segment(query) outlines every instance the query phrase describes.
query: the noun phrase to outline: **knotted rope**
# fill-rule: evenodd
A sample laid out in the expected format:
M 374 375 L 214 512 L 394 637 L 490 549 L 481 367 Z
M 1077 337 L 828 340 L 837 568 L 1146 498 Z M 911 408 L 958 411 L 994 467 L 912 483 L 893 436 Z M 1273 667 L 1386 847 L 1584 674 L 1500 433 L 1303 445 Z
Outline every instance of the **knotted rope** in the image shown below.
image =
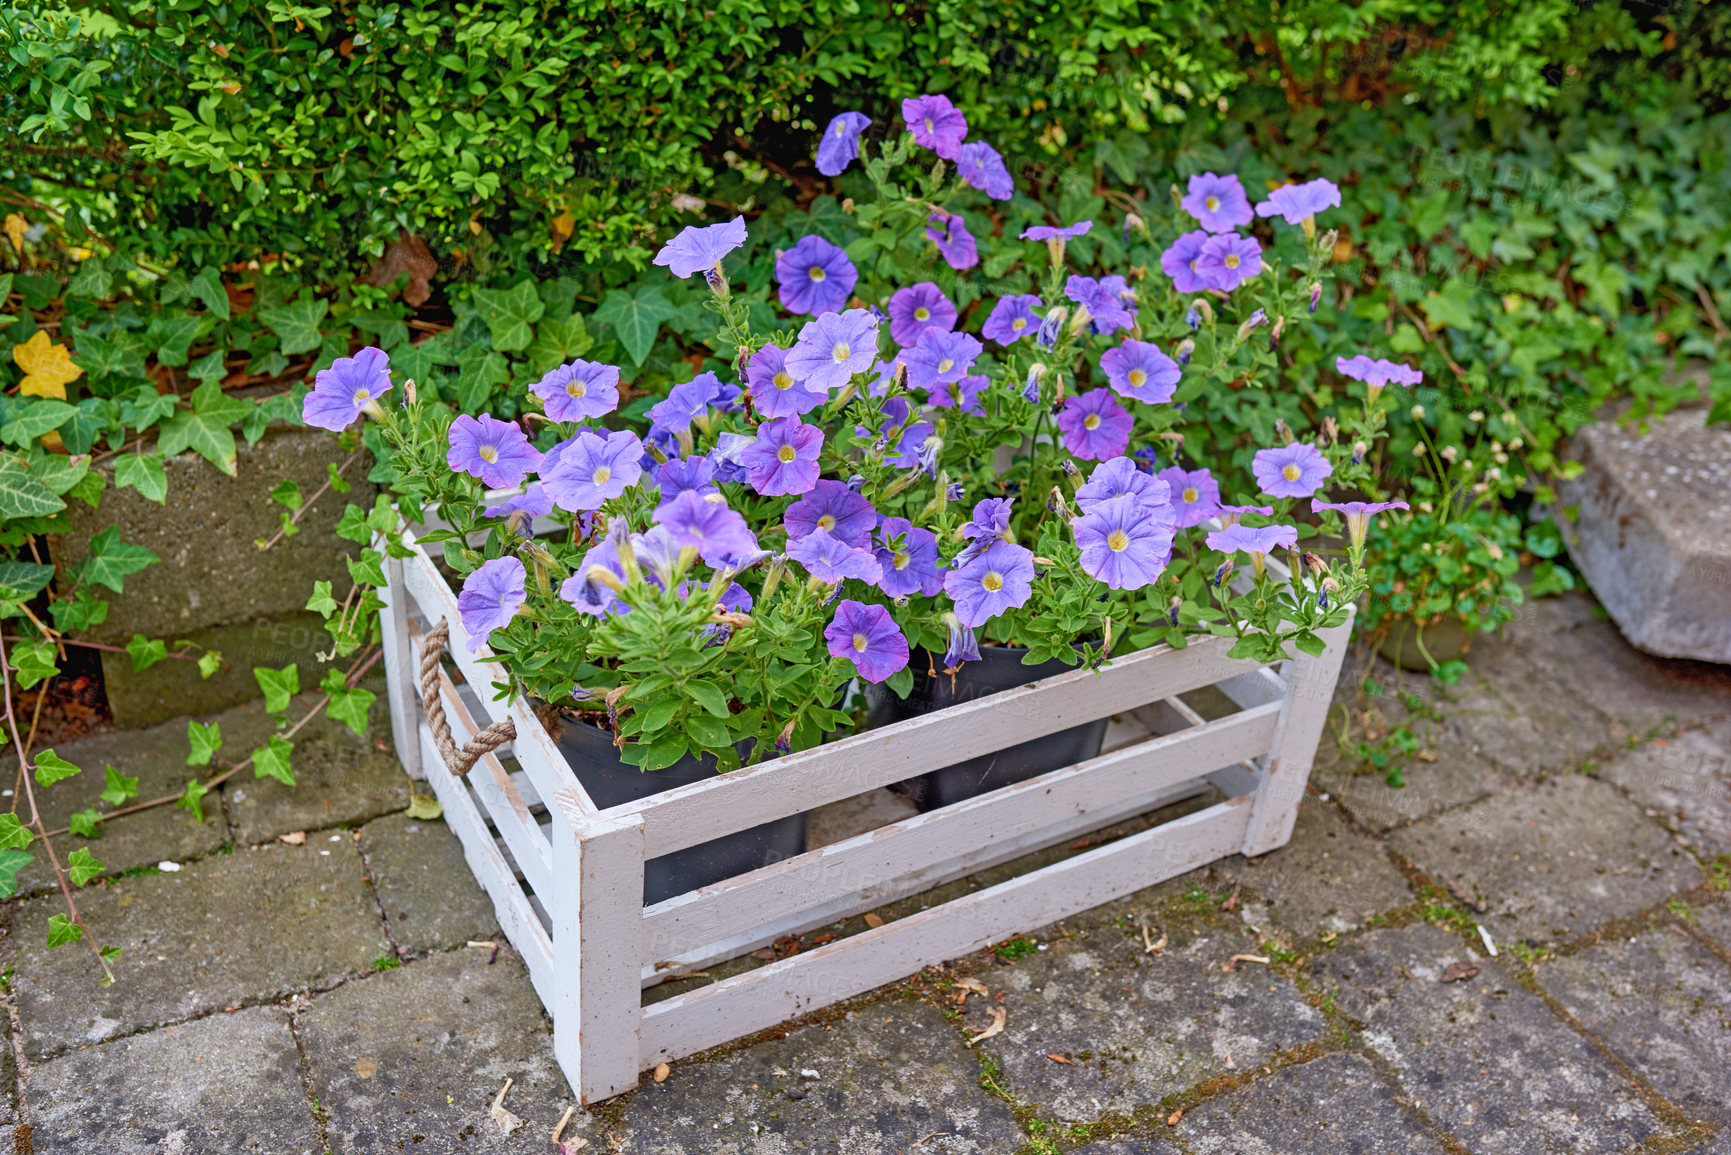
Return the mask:
M 420 665 L 420 679 L 423 705 L 437 749 L 451 775 L 463 778 L 481 757 L 516 738 L 516 727 L 511 719 L 495 722 L 482 730 L 460 748 L 456 745 L 446 717 L 439 686 L 439 658 L 449 639 L 448 621 L 441 619 L 426 635 L 423 641 Z

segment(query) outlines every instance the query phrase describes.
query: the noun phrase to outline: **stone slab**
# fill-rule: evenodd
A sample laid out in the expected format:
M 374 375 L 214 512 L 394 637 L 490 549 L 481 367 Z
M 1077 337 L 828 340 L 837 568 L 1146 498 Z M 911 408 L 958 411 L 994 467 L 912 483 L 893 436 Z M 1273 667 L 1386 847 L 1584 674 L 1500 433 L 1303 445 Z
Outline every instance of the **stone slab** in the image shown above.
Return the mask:
M 459 840 L 442 820 L 414 820 L 398 813 L 370 822 L 360 830 L 362 850 L 385 914 L 390 937 L 401 951 L 415 953 L 460 947 L 466 942 L 491 939 L 499 934 L 493 905 L 467 865 Z
M 1599 768 L 1596 776 L 1621 788 L 1640 806 L 1657 811 L 1661 819 L 1707 856 L 1731 854 L 1731 721 L 1712 727 L 1646 743 Z
M 1352 1054 L 1333 1054 L 1263 1076 L 1247 1087 L 1208 1101 L 1186 1112 L 1174 1132 L 1194 1155 L 1377 1155 L 1386 1151 L 1404 1155 L 1444 1155 L 1445 1148 L 1420 1120 L 1404 1108 L 1396 1092 L 1363 1057 Z
M 1072 1155 L 1180 1155 L 1177 1149 L 1161 1139 L 1149 1137 L 1136 1137 L 1101 1141 L 1073 1150 Z
M 62 574 L 83 561 L 91 536 L 111 525 L 120 527 L 122 540 L 151 550 L 161 561 L 127 578 L 125 592 L 106 594 L 111 609 L 104 623 L 88 631 L 93 640 L 122 644 L 135 633 L 169 640 L 195 630 L 277 616 L 304 609 L 315 579 L 333 580 L 345 592 L 349 581 L 344 561 L 356 546 L 333 531 L 348 501 L 370 507 L 375 488 L 364 480 L 369 464 L 365 455 L 344 474 L 354 487 L 348 495 L 327 492 L 299 522 L 301 532 L 262 552 L 254 543 L 277 532 L 284 507 L 271 500 L 269 492 L 284 480 L 294 480 L 307 498 L 327 479 L 327 465 L 345 459 L 333 436 L 319 429 L 274 429 L 253 446 L 240 445 L 236 476 L 229 477 L 190 451 L 165 460 L 170 500 L 160 506 L 132 490 L 112 487 L 112 464 L 100 466 L 111 482 L 98 509 L 75 503 L 69 510 L 71 530 L 50 540 L 51 553 Z
M 1564 942 L 1586 935 L 1608 921 L 1634 915 L 1702 882 L 1701 871 L 1665 831 L 1607 785 L 1583 775 L 1566 775 L 1420 823 L 1391 835 L 1390 845 L 1435 881 L 1460 885 L 1489 909 L 1478 917 L 1500 944 L 1522 938 L 1536 946 Z
M 1413 763 L 1404 767 L 1404 786 L 1391 787 L 1382 772 L 1342 774 L 1325 771 L 1313 774 L 1312 780 L 1318 789 L 1336 798 L 1355 823 L 1370 831 L 1381 833 L 1436 815 L 1513 788 L 1518 780 L 1469 752 L 1455 752 L 1432 763 Z
M 1230 973 L 1219 967 L 1237 953 L 1255 953 L 1259 939 L 1237 920 L 1224 916 L 1195 917 L 1169 912 L 1161 916 L 1168 943 L 1159 957 L 1146 953 L 1139 925 L 1104 926 L 1043 942 L 1045 948 L 979 976 L 995 995 L 1002 990 L 1007 1018 L 1003 1033 L 978 1045 L 1002 1068 L 1002 1080 L 1017 1098 L 1065 1122 L 1094 1122 L 1108 1114 L 1127 1114 L 1208 1079 L 1263 1063 L 1281 1052 L 1316 1040 L 1326 1027 L 1322 1016 L 1288 979 L 1254 963 Z M 968 999 L 963 1013 L 969 1026 L 982 1029 L 991 1022 L 992 999 Z M 1067 1065 L 1049 1059 L 1050 1053 L 1071 1060 Z
M 343 986 L 314 998 L 297 1017 L 315 1094 L 327 1111 L 326 1136 L 334 1155 L 373 1155 L 377 1152 L 512 1152 L 552 1150 L 547 1137 L 574 1098 L 554 1059 L 551 1028 L 520 959 L 507 949 L 491 965 L 486 950 L 463 950 L 430 957 Z M 488 1113 L 507 1077 L 514 1081 L 503 1106 L 523 1121 L 522 1128 L 506 1135 Z M 580 1133 L 582 1124 L 567 1131 L 567 1139 Z
M 1649 433 L 1611 422 L 1584 427 L 1574 437 L 1574 455 L 1585 469 L 1560 489 L 1561 503 L 1578 507 L 1577 521 L 1563 524 L 1568 553 L 1632 644 L 1661 656 L 1731 662 L 1731 429 L 1705 426 L 1705 409 L 1680 410 L 1653 422 Z
M 1524 989 L 1496 962 L 1467 949 L 1459 939 L 1431 925 L 1373 931 L 1347 948 L 1327 952 L 1313 965 L 1317 979 L 1335 993 L 1340 1010 L 1362 1024 L 1364 1041 L 1392 1068 L 1406 1097 L 1468 1151 L 1520 1155 L 1621 1153 L 1667 1132 L 1638 1092 L 1598 1051 L 1560 1022 L 1542 999 Z M 1469 960 L 1482 967 L 1478 975 L 1459 981 L 1441 982 L 1448 965 Z
M 1539 982 L 1585 1029 L 1600 1038 L 1644 1076 L 1673 1104 L 1693 1118 L 1731 1125 L 1731 1070 L 1724 1061 L 1731 1055 L 1731 966 L 1683 931 L 1664 926 L 1633 939 L 1602 943 L 1575 955 L 1543 964 L 1538 971 Z
M 99 986 L 100 973 L 85 947 L 46 948 L 47 918 L 61 911 L 57 895 L 25 902 L 15 922 L 17 959 L 13 985 L 26 1055 L 37 1061 L 69 1049 L 246 1003 L 274 1000 L 369 969 L 373 960 L 389 951 L 352 837 L 343 834 L 336 843 L 313 838 L 303 847 L 278 846 L 214 856 L 174 872 L 133 877 L 80 893 L 80 912 L 102 944 L 122 947 L 115 984 Z
M 256 1007 L 159 1030 L 75 1052 L 37 1067 L 30 1076 L 31 1147 L 37 1155 L 146 1155 L 245 1152 L 263 1155 L 312 1155 L 323 1151 L 318 1124 L 301 1078 L 299 1055 L 284 1012 L 277 1008 Z
M 1251 861 L 1235 855 L 1217 864 L 1217 873 L 1229 882 L 1240 883 L 1256 893 L 1260 901 L 1244 904 L 1244 919 L 1254 927 L 1276 927 L 1303 941 L 1331 931 L 1342 932 L 1362 925 L 1366 919 L 1409 903 L 1414 899 L 1403 878 L 1376 841 L 1353 832 L 1332 806 L 1309 795 L 1301 803 L 1293 837 L 1285 847 Z
M 1696 908 L 1693 913 L 1692 929 L 1707 935 L 1719 946 L 1726 957 L 1731 958 L 1731 904 L 1722 899 L 1718 903 L 1702 908 Z
M 925 1003 L 879 1002 L 830 1025 L 810 1026 L 781 1039 L 752 1046 L 706 1063 L 676 1064 L 665 1083 L 646 1082 L 627 1102 L 613 1149 L 640 1155 L 755 1155 L 772 1152 L 833 1155 L 892 1155 L 912 1151 L 959 1155 L 991 1155 L 1023 1149 L 1026 1142 L 1008 1106 L 979 1088 L 979 1063 L 938 1010 Z
M 371 709 L 367 736 L 358 738 L 347 726 L 322 715 L 296 735 L 292 763 L 297 785 L 290 787 L 271 779 L 237 778 L 225 788 L 225 802 L 236 839 L 249 845 L 268 841 L 283 833 L 358 824 L 384 814 L 404 809 L 409 803 L 409 780 L 389 744 L 390 730 L 384 683 L 374 679 L 364 684 L 378 696 Z M 238 718 L 245 718 L 261 735 L 267 722 L 260 703 L 232 712 Z
M 55 752 L 83 769 L 81 774 L 46 787 L 35 787 L 38 804 L 50 829 L 64 828 L 69 814 L 92 807 L 102 813 L 115 809 L 98 798 L 105 782 L 104 766 L 112 764 L 120 774 L 139 778 L 137 802 L 180 792 L 193 777 L 203 777 L 206 769 L 186 766 L 188 747 L 184 722 L 140 731 L 102 733 L 59 747 Z M 98 828 L 102 836 L 93 841 L 69 835 L 56 840 L 56 849 L 62 861 L 76 848 L 85 847 L 113 873 L 168 859 L 179 861 L 212 853 L 228 839 L 229 832 L 218 794 L 206 795 L 202 825 L 187 810 L 166 806 L 103 822 Z M 20 889 L 26 892 L 56 885 L 45 857 L 36 851 L 38 859 L 19 873 Z

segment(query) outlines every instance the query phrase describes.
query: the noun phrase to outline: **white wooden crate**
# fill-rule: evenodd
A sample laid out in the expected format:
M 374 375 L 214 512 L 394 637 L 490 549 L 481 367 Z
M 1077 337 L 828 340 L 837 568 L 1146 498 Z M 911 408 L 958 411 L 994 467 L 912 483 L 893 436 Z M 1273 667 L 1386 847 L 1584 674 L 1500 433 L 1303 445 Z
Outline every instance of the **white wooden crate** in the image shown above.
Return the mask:
M 1201 638 L 1180 651 L 1161 647 L 1119 657 L 1099 672 L 1078 670 L 608 809 L 597 810 L 528 704 L 494 701 L 497 667 L 471 654 L 453 593 L 424 550 L 405 535 L 412 557 L 388 561 L 383 633 L 395 745 L 410 775 L 428 779 L 555 1025 L 555 1054 L 583 1104 L 636 1087 L 640 1071 L 766 1028 L 1236 853 L 1264 854 L 1289 840 L 1349 636 L 1351 621 L 1324 633 L 1327 650 L 1270 667 L 1225 657 L 1232 639 Z M 1150 736 L 1085 762 L 900 821 L 645 908 L 642 901 L 645 860 L 1096 719 L 1133 713 L 1150 725 Z M 1224 797 L 1216 804 L 878 927 L 645 1006 L 640 989 L 1157 808 L 1213 787 Z M 494 721 L 514 721 L 516 773 L 488 754 L 463 779 L 447 772 L 420 706 L 420 637 L 441 619 L 449 625 L 451 656 L 467 684 L 460 689 L 440 670 L 441 701 L 458 744 Z M 1237 705 L 1237 711 L 1206 721 L 1178 697 L 1212 685 Z

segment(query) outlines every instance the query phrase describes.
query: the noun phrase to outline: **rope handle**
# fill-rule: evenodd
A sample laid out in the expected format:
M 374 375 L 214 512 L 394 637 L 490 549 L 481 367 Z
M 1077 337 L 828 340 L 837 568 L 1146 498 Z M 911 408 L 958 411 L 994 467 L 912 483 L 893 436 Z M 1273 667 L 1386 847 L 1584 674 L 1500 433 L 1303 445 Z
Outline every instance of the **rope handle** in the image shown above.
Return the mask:
M 442 618 L 423 638 L 420 664 L 421 700 L 433 735 L 435 746 L 452 776 L 464 777 L 480 758 L 515 739 L 517 729 L 510 718 L 488 725 L 460 748 L 456 745 L 447 719 L 439 690 L 439 666 L 441 654 L 449 640 L 448 621 Z

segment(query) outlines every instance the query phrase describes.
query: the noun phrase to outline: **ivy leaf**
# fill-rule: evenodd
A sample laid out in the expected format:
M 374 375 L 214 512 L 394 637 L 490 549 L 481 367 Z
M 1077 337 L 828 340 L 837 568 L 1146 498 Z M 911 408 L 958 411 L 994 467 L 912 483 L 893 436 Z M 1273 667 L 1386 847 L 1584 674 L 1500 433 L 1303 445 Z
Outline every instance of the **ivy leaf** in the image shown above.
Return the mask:
M 192 279 L 189 286 L 192 293 L 204 304 L 211 314 L 224 321 L 229 320 L 231 315 L 229 298 L 223 286 L 218 268 L 212 266 L 204 266 Z
M 170 456 L 188 449 L 195 451 L 229 476 L 235 476 L 237 449 L 229 421 L 189 411 L 180 411 L 166 423 L 159 434 L 158 449 L 162 454 Z
M 452 333 L 448 330 L 411 345 L 400 345 L 393 350 L 391 356 L 392 369 L 400 371 L 406 378 L 425 384 L 430 380 L 436 367 L 455 364 L 455 355 L 452 349 Z
M 661 323 L 673 317 L 676 311 L 657 287 L 646 287 L 634 293 L 625 289 L 611 290 L 594 314 L 595 320 L 611 325 L 634 363 L 641 365 L 654 345 Z
M 102 873 L 106 868 L 103 863 L 95 859 L 88 847 L 80 847 L 72 852 L 68 860 L 67 869 L 74 886 L 81 887 Z
M 548 319 L 537 326 L 535 338 L 525 353 L 533 371 L 543 372 L 584 355 L 595 343 L 588 333 L 582 315 L 575 313 L 563 321 Z
M 38 329 L 27 341 L 13 346 L 12 358 L 25 375 L 19 385 L 19 395 L 64 399 L 66 395 L 65 386 L 76 380 L 84 374 L 84 370 L 73 362 L 69 350 L 63 345 L 52 342 L 46 330 Z
M 280 351 L 287 356 L 319 349 L 322 342 L 320 327 L 328 311 L 328 302 L 322 299 L 297 301 L 283 305 L 258 311 L 258 317 L 278 335 Z
M 196 778 L 189 781 L 181 797 L 176 803 L 176 809 L 187 809 L 201 826 L 205 820 L 202 810 L 201 799 L 211 789 Z
M 17 875 L 24 866 L 34 860 L 34 856 L 17 849 L 0 849 L 0 899 L 9 898 L 17 893 Z
M 370 540 L 373 535 L 367 523 L 367 513 L 362 507 L 351 503 L 346 506 L 335 529 L 337 535 L 351 541 L 363 544 Z
M 140 672 L 165 659 L 167 654 L 166 643 L 159 639 L 150 639 L 141 634 L 134 634 L 125 647 L 130 658 L 134 672 Z
M 51 516 L 65 509 L 65 502 L 55 495 L 39 480 L 30 474 L 22 463 L 8 454 L 0 454 L 0 517 L 7 520 Z
M 185 315 L 153 320 L 144 333 L 145 343 L 153 348 L 159 364 L 170 366 L 180 366 L 186 364 L 189 347 L 198 334 L 200 322 L 197 318 Z
M 93 840 L 100 837 L 100 814 L 93 807 L 70 814 L 68 820 L 68 829 L 71 834 Z
M 325 711 L 330 717 L 345 724 L 359 737 L 364 737 L 367 728 L 369 710 L 378 697 L 375 693 L 361 688 L 347 689 L 342 671 L 332 670 L 325 678 L 322 687 L 331 699 Z
M 47 936 L 47 946 L 53 948 L 82 941 L 84 931 L 65 914 L 57 914 L 50 917 Z
M 368 549 L 362 551 L 359 559 L 349 558 L 345 559 L 352 580 L 358 584 L 368 584 L 381 588 L 387 584 L 382 568 L 383 555 L 379 551 Z
M 510 378 L 508 363 L 502 355 L 478 345 L 464 350 L 458 359 L 459 373 L 456 385 L 457 401 L 466 412 L 477 412 L 482 409 L 496 386 L 506 383 Z
M 54 644 L 43 639 L 31 642 L 16 644 L 11 653 L 12 665 L 18 676 L 19 687 L 27 689 L 57 675 L 59 671 L 56 661 L 56 652 Z
M 290 756 L 295 744 L 279 735 L 272 735 L 269 739 L 267 746 L 256 749 L 252 752 L 255 776 L 260 779 L 268 777 L 292 787 L 297 783 L 290 767 Z
M 106 785 L 100 796 L 102 800 L 116 807 L 123 805 L 127 800 L 137 795 L 139 778 L 120 774 L 111 764 L 105 764 Z
M 146 455 L 127 453 L 115 458 L 115 483 L 117 487 L 133 487 L 149 500 L 165 505 L 168 488 L 163 456 L 159 453 Z
M 306 610 L 318 612 L 327 619 L 340 608 L 332 595 L 332 589 L 331 582 L 321 580 L 315 582 L 315 590 L 305 606 Z
M 79 264 L 77 272 L 68 280 L 65 291 L 68 297 L 78 297 L 93 301 L 105 301 L 111 295 L 113 278 L 101 259 L 87 258 Z
M 81 769 L 60 757 L 50 748 L 38 754 L 34 761 L 36 781 L 41 785 L 48 786 L 81 773 Z
M 19 594 L 28 597 L 43 590 L 55 573 L 55 568 L 51 565 L 17 561 L 0 561 L 0 585 L 9 588 Z
M 0 440 L 21 448 L 29 445 L 48 432 L 58 429 L 78 412 L 77 408 L 62 400 L 41 399 L 32 403 L 13 407 L 10 417 L 0 429 Z
M 32 842 L 33 834 L 14 813 L 0 812 L 0 848 L 11 849 L 22 849 Z
M 119 541 L 119 527 L 110 525 L 97 533 L 91 540 L 88 553 L 82 565 L 81 580 L 102 585 L 116 592 L 123 592 L 124 577 L 139 571 L 160 560 L 154 553 L 143 547 Z
M 545 304 L 540 298 L 532 281 L 524 280 L 507 290 L 476 289 L 472 298 L 481 317 L 491 333 L 493 349 L 502 352 L 519 352 L 529 347 L 534 335 L 533 325 L 545 314 Z
M 279 713 L 286 710 L 292 697 L 299 692 L 298 670 L 296 664 L 292 663 L 278 671 L 265 667 L 254 667 L 253 672 L 265 697 L 266 710 L 270 713 Z

